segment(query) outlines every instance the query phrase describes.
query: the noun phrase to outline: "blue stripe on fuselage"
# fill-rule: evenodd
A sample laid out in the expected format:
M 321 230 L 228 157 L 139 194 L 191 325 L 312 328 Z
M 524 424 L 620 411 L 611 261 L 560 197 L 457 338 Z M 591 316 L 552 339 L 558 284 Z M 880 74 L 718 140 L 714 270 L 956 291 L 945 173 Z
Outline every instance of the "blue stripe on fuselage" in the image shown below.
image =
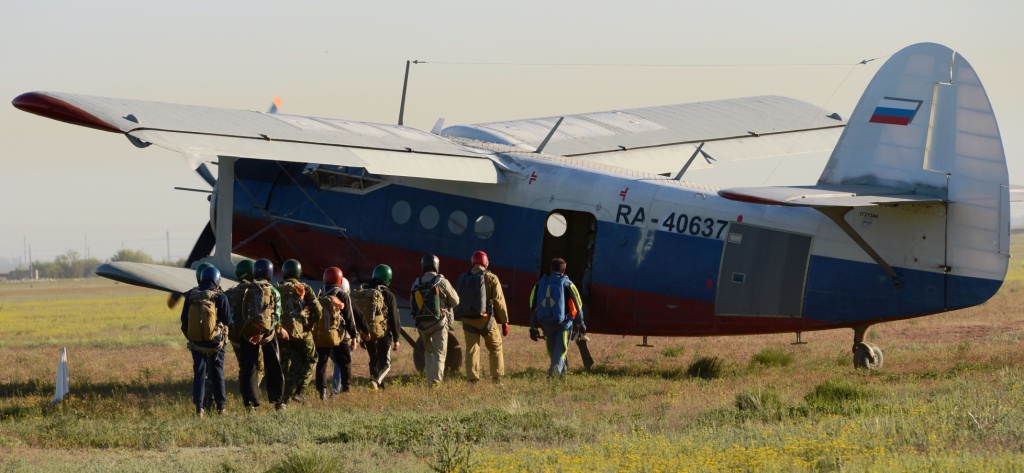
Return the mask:
M 320 209 L 327 212 L 335 224 L 346 229 L 348 238 L 463 260 L 474 251 L 483 249 L 497 266 L 522 271 L 539 272 L 541 248 L 547 212 L 393 184 L 363 195 L 321 190 L 301 174 L 294 177 L 303 187 L 296 187 L 288 177 L 267 172 L 278 179 L 269 199 L 268 210 L 271 214 L 323 225 L 331 225 Z M 943 298 L 943 274 L 895 267 L 902 284 L 897 290 L 888 275 L 876 264 L 812 255 L 809 267 L 803 313 L 804 318 L 836 323 L 873 319 L 905 317 L 980 304 L 993 295 L 1001 285 L 1001 281 L 948 275 L 948 294 Z M 598 221 L 593 278 L 593 284 L 714 303 L 723 245 L 721 240 L 645 229 L 641 227 Z M 236 198 L 236 213 L 263 220 L 267 217 L 244 197 Z M 474 231 L 474 222 L 483 215 L 494 220 L 494 233 L 487 239 L 480 239 Z M 453 211 L 463 211 L 468 217 L 468 227 L 459 235 L 449 230 L 448 219 Z M 420 223 L 420 214 L 427 205 L 436 207 L 439 216 L 437 225 L 428 231 Z M 411 206 L 410 220 L 400 225 L 392 218 L 393 206 L 401 199 Z M 260 183 L 240 178 L 244 186 L 258 188 Z M 306 199 L 307 194 L 317 202 L 315 206 Z

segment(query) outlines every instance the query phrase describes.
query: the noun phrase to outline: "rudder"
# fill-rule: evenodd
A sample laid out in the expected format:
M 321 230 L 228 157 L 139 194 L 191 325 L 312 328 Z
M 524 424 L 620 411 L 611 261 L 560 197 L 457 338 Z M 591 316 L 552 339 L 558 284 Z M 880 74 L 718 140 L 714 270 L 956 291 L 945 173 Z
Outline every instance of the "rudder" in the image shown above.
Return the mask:
M 947 47 L 930 42 L 907 47 L 893 55 L 876 74 L 855 109 L 819 180 L 818 185 L 870 185 L 940 198 L 946 201 L 946 308 L 951 309 L 975 305 L 985 301 L 997 291 L 1006 274 L 1009 254 L 1009 183 L 1004 151 L 998 127 L 987 95 L 975 71 L 963 57 Z

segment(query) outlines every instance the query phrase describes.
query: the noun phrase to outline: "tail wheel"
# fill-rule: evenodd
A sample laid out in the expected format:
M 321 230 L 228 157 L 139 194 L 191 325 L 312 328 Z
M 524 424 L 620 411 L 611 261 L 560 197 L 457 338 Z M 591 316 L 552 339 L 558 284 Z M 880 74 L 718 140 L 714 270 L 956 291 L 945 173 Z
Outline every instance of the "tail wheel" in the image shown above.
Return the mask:
M 863 369 L 874 370 L 882 367 L 884 359 L 881 349 L 874 345 L 865 342 L 861 342 L 854 345 L 853 354 L 854 367 L 858 369 Z

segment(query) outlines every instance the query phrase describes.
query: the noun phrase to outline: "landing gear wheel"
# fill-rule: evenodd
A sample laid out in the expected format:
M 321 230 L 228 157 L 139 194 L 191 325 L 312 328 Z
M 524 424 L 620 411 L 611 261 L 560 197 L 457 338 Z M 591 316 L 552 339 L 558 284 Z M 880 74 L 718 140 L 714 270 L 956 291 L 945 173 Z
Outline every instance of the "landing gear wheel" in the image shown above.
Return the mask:
M 874 345 L 864 342 L 856 343 L 853 349 L 853 355 L 854 367 L 857 369 L 862 369 L 874 370 L 882 367 L 884 359 L 881 349 Z

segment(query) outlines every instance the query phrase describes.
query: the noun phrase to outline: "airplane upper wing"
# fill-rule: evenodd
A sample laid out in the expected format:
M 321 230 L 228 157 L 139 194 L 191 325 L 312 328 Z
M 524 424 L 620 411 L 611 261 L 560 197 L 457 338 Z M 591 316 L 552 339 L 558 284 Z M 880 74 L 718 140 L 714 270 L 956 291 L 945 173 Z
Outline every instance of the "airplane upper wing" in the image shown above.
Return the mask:
M 702 141 L 706 144 L 701 149 L 717 161 L 733 161 L 832 150 L 846 124 L 840 117 L 817 106 L 792 98 L 776 96 L 753 97 L 572 115 L 567 115 L 545 148 L 545 153 L 578 158 L 655 174 L 677 173 Z M 540 118 L 448 127 L 442 131 L 442 135 L 508 145 L 531 151 L 546 137 L 559 117 Z M 712 166 L 708 159 L 695 159 L 690 169 L 706 168 Z
M 139 145 L 153 144 L 171 150 L 189 154 L 227 156 L 298 162 L 309 162 L 366 168 L 368 172 L 376 174 L 488 183 L 507 182 L 488 155 L 473 151 L 444 138 L 409 127 L 289 115 L 50 92 L 29 92 L 14 99 L 13 105 L 22 110 L 57 120 L 110 132 L 123 133 L 139 141 Z

